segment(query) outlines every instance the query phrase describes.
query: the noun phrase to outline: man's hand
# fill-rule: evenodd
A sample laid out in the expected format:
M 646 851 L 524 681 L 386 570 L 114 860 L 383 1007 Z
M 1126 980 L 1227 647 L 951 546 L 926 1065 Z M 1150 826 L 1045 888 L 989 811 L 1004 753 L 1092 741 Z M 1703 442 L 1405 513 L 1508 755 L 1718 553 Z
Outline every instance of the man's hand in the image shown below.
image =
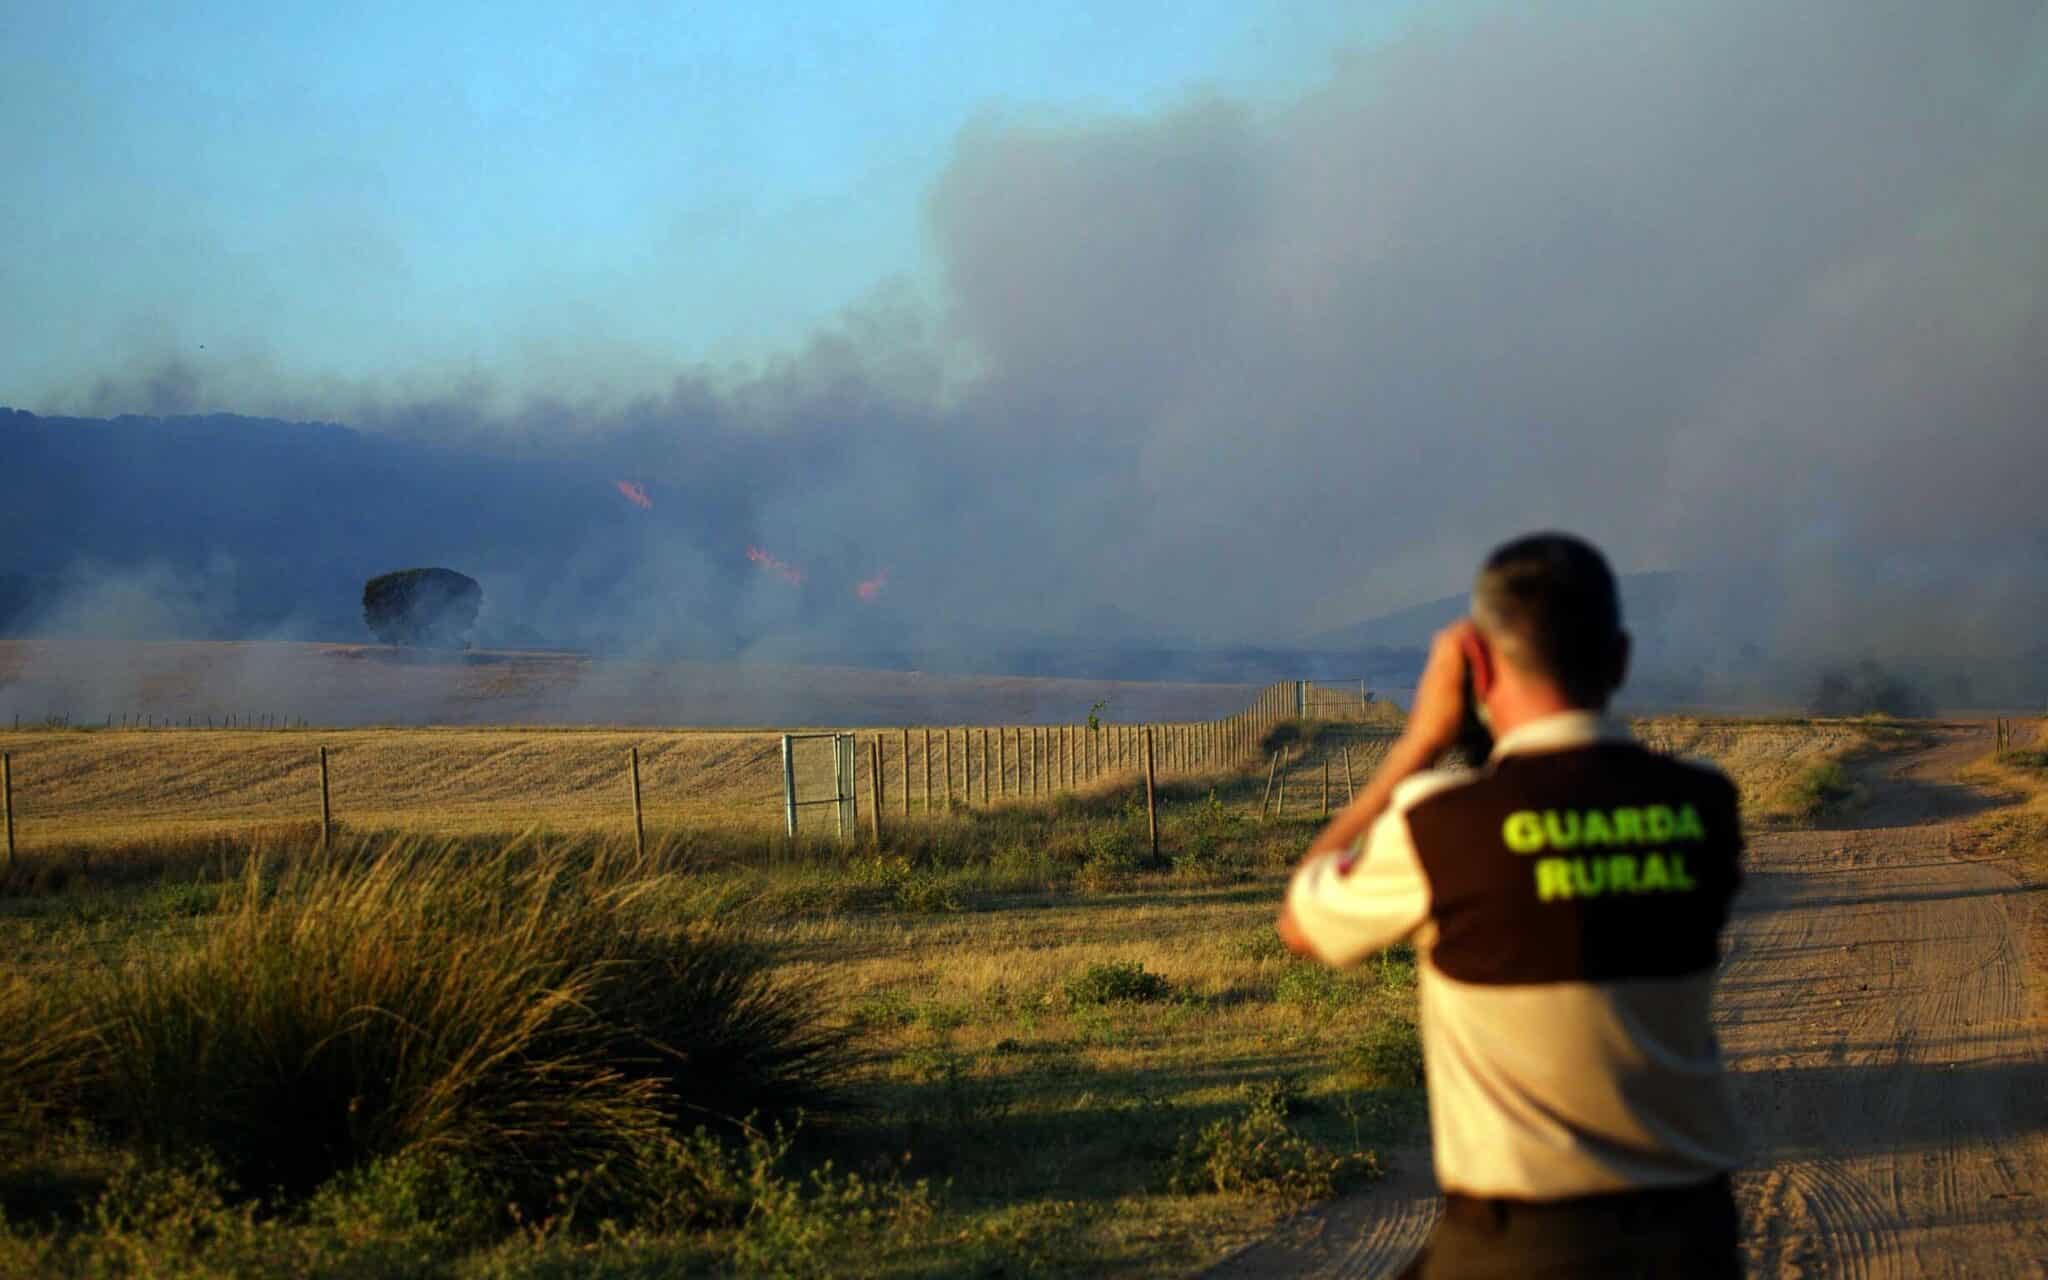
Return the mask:
M 1283 905 L 1282 911 L 1276 921 L 1276 931 L 1283 944 L 1291 954 L 1304 957 L 1314 957 L 1313 948 L 1294 917 L 1290 907 Z
M 1476 624 L 1467 617 L 1438 632 L 1433 639 L 1430 653 L 1404 733 L 1433 760 L 1450 749 L 1457 739 L 1464 716 L 1468 670 L 1485 668 L 1487 655 Z
M 1464 709 L 1467 664 L 1482 669 L 1488 658 L 1475 624 L 1466 618 L 1437 633 L 1404 731 L 1357 797 L 1333 818 L 1309 845 L 1308 856 L 1349 849 L 1387 808 L 1396 786 L 1408 777 L 1432 767 L 1456 741 Z

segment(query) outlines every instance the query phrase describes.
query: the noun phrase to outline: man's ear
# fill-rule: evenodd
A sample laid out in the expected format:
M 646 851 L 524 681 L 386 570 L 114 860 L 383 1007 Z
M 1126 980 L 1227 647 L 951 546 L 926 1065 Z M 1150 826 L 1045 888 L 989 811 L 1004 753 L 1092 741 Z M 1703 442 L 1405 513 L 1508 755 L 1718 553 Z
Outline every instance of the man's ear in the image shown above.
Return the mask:
M 1477 626 L 1466 630 L 1462 640 L 1462 647 L 1474 695 L 1482 702 L 1489 696 L 1495 682 L 1496 674 L 1492 647 Z
M 1625 681 L 1628 671 L 1632 645 L 1631 635 L 1624 629 L 1617 631 L 1613 648 L 1610 686 L 1610 694 L 1619 689 Z

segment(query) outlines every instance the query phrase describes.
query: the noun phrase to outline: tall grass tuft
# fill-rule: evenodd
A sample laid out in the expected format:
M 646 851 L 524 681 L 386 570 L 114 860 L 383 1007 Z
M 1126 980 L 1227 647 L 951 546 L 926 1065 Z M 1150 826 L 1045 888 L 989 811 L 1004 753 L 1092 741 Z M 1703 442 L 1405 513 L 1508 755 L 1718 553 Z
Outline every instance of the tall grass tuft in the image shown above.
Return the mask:
M 594 845 L 549 848 L 518 842 L 493 850 L 413 838 L 325 860 L 254 863 L 202 934 L 170 951 L 139 955 L 117 968 L 73 978 L 60 998 L 92 1030 L 78 1065 L 75 1108 L 119 1136 L 170 1152 L 205 1152 L 247 1193 L 301 1195 L 341 1171 L 396 1154 L 453 1158 L 514 1199 L 539 1203 L 570 1182 L 603 1195 L 630 1195 L 664 1140 L 700 1125 L 828 1111 L 844 1102 L 837 1086 L 854 1060 L 845 1032 L 823 1021 L 809 991 L 771 981 L 762 958 L 699 921 L 673 919 L 673 886 Z
M 83 1013 L 24 978 L 0 978 L 0 1154 L 8 1154 L 41 1134 L 49 1117 L 76 1110 L 97 1082 L 92 1078 L 100 1060 L 93 1035 Z

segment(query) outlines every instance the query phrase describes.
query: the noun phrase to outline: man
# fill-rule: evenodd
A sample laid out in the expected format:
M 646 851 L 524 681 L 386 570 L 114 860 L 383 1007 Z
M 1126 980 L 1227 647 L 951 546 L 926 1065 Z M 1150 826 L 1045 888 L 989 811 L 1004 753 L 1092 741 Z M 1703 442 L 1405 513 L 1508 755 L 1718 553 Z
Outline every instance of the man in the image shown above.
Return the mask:
M 1612 574 L 1598 551 L 1573 536 L 1541 533 L 1499 547 L 1477 574 L 1470 617 L 1436 636 L 1406 729 L 1366 789 L 1318 835 L 1292 882 L 1278 928 L 1291 949 L 1344 968 L 1397 941 L 1412 938 L 1420 959 L 1419 996 L 1435 1164 L 1446 1212 L 1409 1276 L 1739 1276 L 1729 1171 L 1740 1161 L 1739 1130 L 1725 1094 L 1709 1009 L 1720 934 L 1739 876 L 1740 830 L 1735 790 L 1723 775 L 1649 752 L 1601 714 L 1624 676 L 1629 651 Z M 1476 772 L 1435 767 L 1458 738 L 1469 695 L 1497 741 Z

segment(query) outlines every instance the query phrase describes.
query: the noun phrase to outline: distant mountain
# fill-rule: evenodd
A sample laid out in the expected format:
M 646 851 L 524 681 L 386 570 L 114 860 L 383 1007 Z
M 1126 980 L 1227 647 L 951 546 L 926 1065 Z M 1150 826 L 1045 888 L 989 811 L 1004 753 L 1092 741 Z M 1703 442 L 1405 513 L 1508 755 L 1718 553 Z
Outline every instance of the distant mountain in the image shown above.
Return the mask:
M 856 597 L 854 555 L 816 544 L 803 573 L 751 548 L 783 543 L 756 520 L 787 520 L 787 497 L 750 492 L 743 480 L 788 468 L 726 453 L 708 464 L 686 449 L 652 493 L 613 462 L 442 449 L 344 426 L 234 416 L 63 418 L 0 410 L 0 635 L 91 635 L 130 640 L 268 639 L 360 643 L 369 640 L 359 601 L 367 578 L 420 565 L 447 565 L 484 584 L 476 640 L 481 648 L 563 648 L 614 654 L 865 666 L 969 674 L 1071 675 L 1110 679 L 1230 682 L 1294 678 L 1397 680 L 1417 655 L 1273 647 L 1206 648 L 1109 602 L 1011 629 L 897 604 L 895 588 L 881 585 L 877 603 Z

